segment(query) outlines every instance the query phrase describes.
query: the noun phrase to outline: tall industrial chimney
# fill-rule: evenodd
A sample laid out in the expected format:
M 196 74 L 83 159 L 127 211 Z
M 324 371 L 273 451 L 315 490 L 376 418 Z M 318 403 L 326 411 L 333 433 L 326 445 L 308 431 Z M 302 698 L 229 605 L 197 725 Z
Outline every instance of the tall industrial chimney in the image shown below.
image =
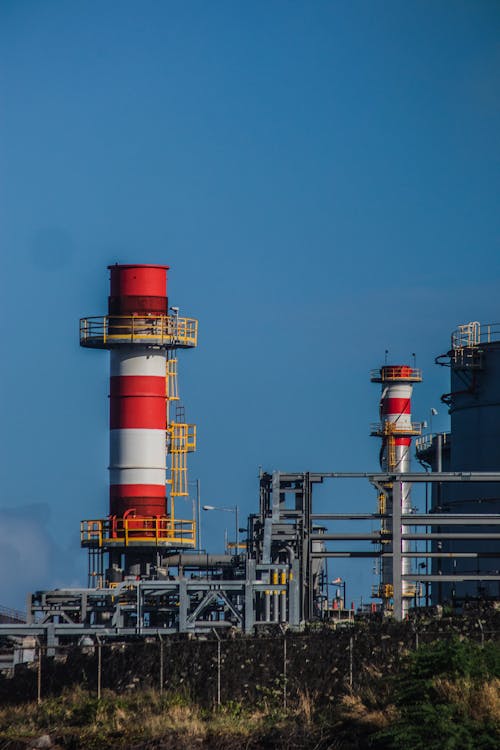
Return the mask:
M 421 425 L 413 423 L 411 417 L 411 400 L 414 383 L 421 382 L 422 378 L 421 370 L 404 365 L 387 365 L 371 372 L 371 382 L 381 383 L 382 389 L 380 403 L 380 422 L 371 426 L 371 435 L 382 439 L 379 457 L 381 470 L 389 474 L 410 472 L 411 448 L 412 436 L 421 434 Z M 384 533 L 389 534 L 392 529 L 393 491 L 393 482 L 386 482 L 379 494 L 379 513 L 389 516 L 381 521 L 382 542 L 381 547 L 383 552 L 392 553 L 392 541 L 383 542 Z M 381 557 L 380 576 L 380 583 L 373 591 L 374 598 L 381 598 L 383 610 L 390 610 L 393 590 L 392 560 L 390 556 Z M 402 501 L 401 514 L 411 513 L 411 485 L 402 481 L 401 488 Z M 415 588 L 413 584 L 403 580 L 402 588 L 403 602 L 403 613 L 408 609 L 410 600 L 415 596 Z M 402 557 L 402 574 L 410 573 L 410 558 Z M 404 540 L 402 544 L 402 553 L 409 551 L 409 542 Z
M 175 495 L 175 468 L 173 464 L 171 480 L 167 478 L 167 447 L 174 445 L 177 454 L 188 453 L 187 440 L 190 426 L 169 421 L 168 403 L 177 360 L 172 356 L 176 349 L 194 347 L 197 343 L 197 320 L 178 317 L 178 308 L 169 316 L 167 289 L 167 266 L 138 264 L 120 265 L 109 266 L 111 282 L 107 316 L 84 318 L 80 321 L 80 344 L 86 348 L 110 349 L 110 411 L 109 514 L 106 519 L 82 522 L 82 545 L 89 548 L 94 563 L 92 573 L 97 580 L 103 577 L 103 553 L 109 554 L 107 579 L 121 580 L 124 575 L 153 575 L 162 565 L 162 557 L 167 549 L 195 546 L 194 522 L 175 520 L 172 498 L 167 502 L 167 481 L 170 481 L 170 495 Z

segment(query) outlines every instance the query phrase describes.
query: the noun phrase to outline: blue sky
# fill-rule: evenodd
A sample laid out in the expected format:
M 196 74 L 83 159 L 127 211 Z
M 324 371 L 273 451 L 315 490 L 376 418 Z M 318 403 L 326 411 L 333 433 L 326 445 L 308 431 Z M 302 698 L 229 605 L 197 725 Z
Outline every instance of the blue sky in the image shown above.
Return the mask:
M 0 604 L 23 606 L 25 591 L 86 581 L 86 560 L 79 548 L 79 520 L 104 516 L 107 506 L 107 355 L 78 348 L 78 317 L 106 312 L 107 264 L 115 262 L 170 263 L 170 299 L 186 315 L 200 319 L 200 347 L 181 358 L 181 388 L 189 419 L 199 425 L 199 451 L 191 462 L 191 478 L 200 477 L 204 503 L 240 506 L 242 516 L 257 509 L 257 467 L 295 471 L 376 470 L 378 442 L 369 436 L 369 424 L 377 419 L 378 388 L 369 382 L 369 369 L 382 363 L 387 348 L 392 362 L 410 361 L 414 351 L 426 381 L 415 390 L 414 417 L 423 420 L 437 406 L 434 428 L 446 429 L 447 417 L 438 397 L 448 389 L 447 371 L 433 364 L 434 357 L 447 349 L 452 328 L 468 320 L 498 321 L 500 137 L 500 6 L 495 2 L 150 2 L 4 1 L 0 4 L 0 222 L 3 373 L 0 559 Z M 373 509 L 376 497 L 368 485 L 344 484 L 319 492 L 317 510 Z M 333 573 L 347 577 L 352 597 L 368 596 L 372 581 L 371 566 L 340 563 Z M 202 535 L 208 549 L 221 550 L 226 517 L 207 512 Z

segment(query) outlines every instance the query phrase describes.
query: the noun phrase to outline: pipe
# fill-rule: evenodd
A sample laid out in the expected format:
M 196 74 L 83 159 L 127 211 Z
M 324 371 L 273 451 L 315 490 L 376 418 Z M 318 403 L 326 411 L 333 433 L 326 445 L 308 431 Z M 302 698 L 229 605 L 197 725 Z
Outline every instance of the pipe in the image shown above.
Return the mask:
M 201 568 L 220 567 L 234 567 L 234 558 L 232 555 L 200 554 L 177 554 L 166 557 L 165 562 L 172 567 L 197 567 Z

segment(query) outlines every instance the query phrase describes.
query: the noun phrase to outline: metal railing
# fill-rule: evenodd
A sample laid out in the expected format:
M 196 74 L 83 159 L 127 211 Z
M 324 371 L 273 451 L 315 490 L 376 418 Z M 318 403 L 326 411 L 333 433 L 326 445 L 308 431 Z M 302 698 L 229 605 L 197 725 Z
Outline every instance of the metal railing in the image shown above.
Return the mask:
M 415 442 L 415 448 L 417 452 L 423 452 L 431 448 L 438 433 L 432 433 L 418 438 Z M 446 445 L 450 439 L 450 433 L 439 433 L 442 438 L 442 446 Z
M 196 547 L 196 523 L 192 520 L 180 520 L 167 518 L 143 517 L 136 517 L 132 516 L 128 518 L 116 518 L 83 520 L 80 525 L 82 546 L 94 547 L 123 546 L 147 543 L 164 545 L 165 544 Z
M 399 425 L 395 422 L 383 421 L 385 422 L 371 423 L 370 428 L 370 435 L 382 437 L 386 436 L 401 437 L 410 436 L 421 435 L 423 424 L 419 422 L 413 422 L 409 425 Z
M 170 481 L 171 489 L 170 494 L 172 504 L 174 497 L 189 497 L 188 481 L 187 454 L 196 451 L 196 425 L 194 424 L 171 422 L 167 429 L 167 452 L 170 457 Z
M 451 346 L 453 350 L 476 347 L 481 344 L 490 343 L 500 341 L 500 323 L 481 324 L 477 321 L 473 321 L 468 323 L 461 325 L 452 333 L 451 340 Z
M 419 368 L 414 368 L 407 366 L 389 366 L 387 365 L 380 368 L 377 368 L 370 371 L 370 378 L 372 382 L 393 382 L 397 381 L 402 382 L 418 382 L 422 381 L 422 370 Z
M 87 347 L 108 348 L 114 345 L 133 343 L 174 348 L 193 347 L 197 346 L 198 320 L 166 315 L 148 315 L 142 316 L 130 315 L 85 317 L 80 320 L 80 344 Z
M 176 422 L 171 422 L 167 429 L 168 431 L 167 439 L 169 440 L 169 453 L 181 453 L 194 452 L 196 449 L 196 434 L 197 432 L 195 424 L 191 424 Z
M 26 623 L 26 613 L 15 609 L 0 605 L 0 623 Z

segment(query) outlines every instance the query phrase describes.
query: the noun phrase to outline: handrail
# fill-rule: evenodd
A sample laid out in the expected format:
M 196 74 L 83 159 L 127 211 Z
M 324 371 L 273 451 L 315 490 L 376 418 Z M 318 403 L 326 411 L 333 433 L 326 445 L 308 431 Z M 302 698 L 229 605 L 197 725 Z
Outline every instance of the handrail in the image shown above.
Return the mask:
M 422 370 L 419 368 L 397 365 L 384 365 L 383 367 L 370 370 L 370 380 L 373 382 L 392 382 L 396 381 L 409 382 L 418 382 L 422 381 Z
M 26 613 L 6 606 L 0 605 L 0 622 L 26 623 Z
M 184 348 L 197 346 L 198 323 L 196 319 L 165 315 L 115 315 L 111 316 L 97 316 L 80 319 L 80 344 L 85 347 L 104 348 L 109 348 L 115 345 L 135 343 L 173 348 Z
M 82 545 L 103 547 L 111 544 L 128 546 L 132 543 L 140 542 L 181 544 L 187 546 L 195 546 L 196 540 L 196 523 L 192 520 L 174 519 L 163 517 L 140 517 L 132 516 L 127 518 L 115 518 L 84 520 L 80 524 Z
M 417 452 L 422 452 L 427 450 L 432 447 L 434 441 L 438 434 L 440 434 L 442 438 L 442 446 L 446 445 L 449 441 L 451 436 L 450 433 L 432 433 L 419 437 L 415 442 L 415 448 Z
M 396 422 L 384 421 L 385 422 L 371 423 L 370 430 L 371 435 L 376 436 L 392 436 L 397 437 L 406 436 L 421 435 L 423 424 L 419 422 L 413 422 L 408 425 L 400 424 Z
M 472 348 L 484 344 L 500 341 L 500 323 L 496 323 L 482 324 L 476 320 L 459 326 L 451 335 L 451 348 L 454 350 L 466 348 Z

